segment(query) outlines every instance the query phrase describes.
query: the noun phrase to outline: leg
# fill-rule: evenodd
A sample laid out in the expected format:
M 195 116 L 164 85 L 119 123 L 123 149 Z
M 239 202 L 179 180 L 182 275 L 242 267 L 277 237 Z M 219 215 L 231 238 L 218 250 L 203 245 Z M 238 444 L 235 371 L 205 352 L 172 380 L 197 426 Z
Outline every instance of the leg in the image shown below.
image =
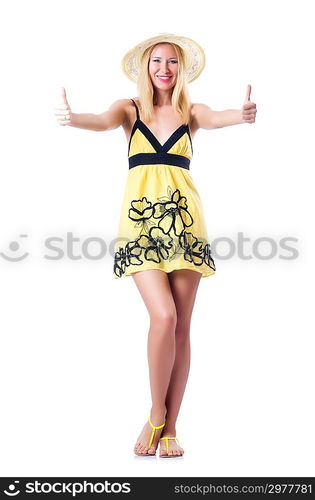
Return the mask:
M 189 372 L 190 364 L 190 325 L 193 308 L 197 291 L 201 277 L 201 273 L 195 271 L 185 270 L 177 270 L 169 273 L 169 280 L 177 311 L 177 322 L 175 334 L 176 348 L 176 355 L 166 398 L 166 405 L 167 409 L 166 420 L 166 424 L 162 431 L 161 437 L 166 436 L 176 436 L 176 422 L 183 397 Z M 170 454 L 178 455 L 182 455 L 184 451 L 181 447 L 177 445 L 175 440 L 169 440 L 169 446 Z M 161 454 L 166 454 L 165 439 L 161 442 Z
M 132 275 L 147 308 L 150 318 L 150 327 L 148 337 L 148 345 L 147 349 L 149 366 L 149 370 L 151 394 L 152 399 L 151 418 L 152 424 L 157 426 L 164 423 L 166 411 L 165 402 L 166 395 L 175 358 L 175 331 L 177 318 L 176 309 L 171 290 L 167 274 L 159 270 L 147 270 L 134 273 Z M 136 454 L 155 454 L 156 449 L 162 429 L 155 431 L 155 435 L 150 449 L 147 448 L 150 438 L 152 430 L 149 424 L 146 423 L 138 439 L 134 449 Z

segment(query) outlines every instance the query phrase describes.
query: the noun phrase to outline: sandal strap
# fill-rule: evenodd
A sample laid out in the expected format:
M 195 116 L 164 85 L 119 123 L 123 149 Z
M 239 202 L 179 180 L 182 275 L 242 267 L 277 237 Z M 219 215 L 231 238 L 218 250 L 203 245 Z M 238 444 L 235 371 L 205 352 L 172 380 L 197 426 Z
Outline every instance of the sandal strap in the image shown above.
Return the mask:
M 155 430 L 155 429 L 159 429 L 165 426 L 165 421 L 162 425 L 156 426 L 154 426 L 151 421 L 151 417 L 149 415 L 149 420 L 148 418 L 150 426 Z
M 150 440 L 148 446 L 148 448 L 150 448 L 154 438 L 155 432 L 158 429 L 160 429 L 164 427 L 165 425 L 165 421 L 162 425 L 156 426 L 154 426 L 151 421 L 151 418 L 150 415 L 148 420 L 151 427 L 153 429 L 151 435 Z
M 179 442 L 177 437 L 175 435 L 174 437 L 170 436 L 165 436 L 159 439 L 162 440 L 166 440 L 166 450 L 168 454 L 169 448 L 169 444 L 168 440 L 171 439 L 175 439 L 177 444 L 179 445 Z

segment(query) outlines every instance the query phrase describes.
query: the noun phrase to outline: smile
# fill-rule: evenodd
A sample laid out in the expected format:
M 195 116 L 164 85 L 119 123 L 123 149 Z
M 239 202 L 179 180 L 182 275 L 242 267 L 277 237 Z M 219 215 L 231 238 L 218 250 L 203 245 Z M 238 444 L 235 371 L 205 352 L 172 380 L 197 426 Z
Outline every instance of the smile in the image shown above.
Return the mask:
M 167 81 L 171 79 L 173 77 L 170 76 L 166 77 L 158 76 L 156 77 L 163 81 Z

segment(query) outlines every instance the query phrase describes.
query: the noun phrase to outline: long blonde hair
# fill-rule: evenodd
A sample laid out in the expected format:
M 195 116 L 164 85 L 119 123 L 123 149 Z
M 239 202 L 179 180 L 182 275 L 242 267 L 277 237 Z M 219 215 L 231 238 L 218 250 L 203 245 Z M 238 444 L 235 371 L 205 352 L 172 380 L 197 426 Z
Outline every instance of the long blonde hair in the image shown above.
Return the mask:
M 151 54 L 155 46 L 161 44 L 159 43 L 147 48 L 142 56 L 140 72 L 137 84 L 139 98 L 138 96 L 141 112 L 141 116 L 144 122 L 150 123 L 153 118 L 153 107 L 155 95 L 155 91 L 148 70 L 149 62 Z M 173 109 L 181 114 L 184 124 L 189 123 L 190 119 L 190 112 L 191 104 L 189 95 L 187 82 L 185 76 L 185 63 L 184 54 L 180 46 L 166 41 L 161 43 L 168 43 L 173 46 L 176 52 L 179 63 L 177 79 L 175 86 L 173 88 L 171 100 Z

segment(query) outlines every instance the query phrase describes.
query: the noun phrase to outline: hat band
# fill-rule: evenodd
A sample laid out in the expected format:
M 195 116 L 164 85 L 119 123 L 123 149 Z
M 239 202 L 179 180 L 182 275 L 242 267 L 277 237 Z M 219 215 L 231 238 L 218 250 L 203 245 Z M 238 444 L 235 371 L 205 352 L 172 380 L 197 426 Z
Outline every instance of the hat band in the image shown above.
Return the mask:
M 163 164 L 180 167 L 189 170 L 190 163 L 190 159 L 184 156 L 176 154 L 166 153 L 138 153 L 128 158 L 129 164 L 129 169 L 130 169 L 139 165 L 154 164 Z

